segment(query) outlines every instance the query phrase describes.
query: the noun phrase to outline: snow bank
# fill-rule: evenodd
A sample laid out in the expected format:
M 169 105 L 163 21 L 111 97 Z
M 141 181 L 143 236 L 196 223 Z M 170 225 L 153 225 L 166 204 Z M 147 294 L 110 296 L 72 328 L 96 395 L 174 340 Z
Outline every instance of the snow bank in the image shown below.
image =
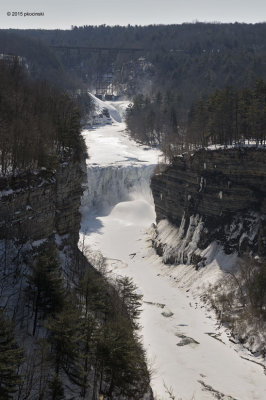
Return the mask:
M 139 199 L 137 200 L 133 200 L 125 202 L 121 202 L 114 207 L 111 212 L 110 216 L 119 222 L 123 220 L 124 224 L 131 225 L 137 224 L 139 226 L 143 226 L 145 227 L 149 225 L 151 221 L 155 221 L 155 213 L 153 208 L 148 202 L 143 199 Z
M 113 122 L 122 122 L 123 116 L 127 107 L 128 106 L 130 102 L 124 101 L 119 101 L 115 102 L 107 101 L 106 102 L 99 99 L 97 97 L 90 93 L 90 95 L 93 101 L 95 106 L 94 117 L 94 123 L 100 124 L 101 123 L 103 124 Z M 110 120 L 109 118 L 105 116 L 105 111 L 103 110 L 108 110 L 109 116 L 110 114 Z

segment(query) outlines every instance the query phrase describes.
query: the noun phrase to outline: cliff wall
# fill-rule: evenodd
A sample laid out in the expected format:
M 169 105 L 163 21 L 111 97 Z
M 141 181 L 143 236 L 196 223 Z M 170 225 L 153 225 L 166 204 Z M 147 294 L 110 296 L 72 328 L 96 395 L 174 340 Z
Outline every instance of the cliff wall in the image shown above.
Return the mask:
M 266 151 L 262 149 L 246 148 L 233 149 L 207 150 L 201 150 L 190 156 L 186 155 L 175 158 L 172 165 L 166 167 L 164 172 L 154 175 L 151 182 L 157 218 L 157 222 L 166 219 L 179 229 L 179 240 L 186 240 L 182 247 L 191 246 L 191 240 L 197 239 L 197 248 L 203 249 L 214 240 L 223 244 L 225 251 L 229 253 L 236 250 L 240 253 L 252 249 L 252 251 L 266 256 Z M 157 248 L 162 252 L 162 243 Z M 197 238 L 193 237 L 197 227 Z
M 76 244 L 78 240 L 80 221 L 79 209 L 81 193 L 81 184 L 83 176 L 79 162 L 71 161 L 60 165 L 57 171 L 48 171 L 44 169 L 37 173 L 27 173 L 13 177 L 0 177 L 0 239 L 13 238 L 19 239 L 23 242 L 29 240 L 34 241 L 51 237 L 56 233 L 60 235 L 64 235 L 68 234 L 71 242 Z

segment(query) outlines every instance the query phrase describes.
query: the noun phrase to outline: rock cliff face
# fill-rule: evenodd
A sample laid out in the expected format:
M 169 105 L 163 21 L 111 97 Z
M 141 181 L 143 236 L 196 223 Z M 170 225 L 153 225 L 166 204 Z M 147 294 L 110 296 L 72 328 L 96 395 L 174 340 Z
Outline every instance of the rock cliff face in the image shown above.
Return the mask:
M 190 244 L 191 249 L 191 240 L 197 240 L 197 247 L 203 249 L 214 240 L 223 244 L 225 251 L 229 253 L 236 250 L 240 253 L 251 249 L 256 253 L 266 256 L 266 151 L 262 149 L 244 148 L 222 150 L 201 150 L 190 156 L 175 157 L 172 165 L 166 167 L 164 172 L 153 176 L 151 184 L 157 217 L 157 222 L 166 219 L 179 229 L 179 240 L 186 240 L 183 247 Z M 193 236 L 197 229 L 197 237 Z M 175 258 L 175 262 L 181 261 Z
M 56 233 L 60 235 L 64 235 L 68 234 L 71 242 L 76 244 L 78 240 L 80 221 L 79 209 L 81 193 L 81 183 L 83 176 L 80 166 L 78 162 L 71 161 L 60 165 L 56 172 L 43 170 L 35 174 L 29 173 L 10 178 L 0 177 L 0 199 L 1 203 L 0 212 L 0 239 L 7 238 L 16 238 L 22 241 L 30 240 L 33 241 L 51 237 Z

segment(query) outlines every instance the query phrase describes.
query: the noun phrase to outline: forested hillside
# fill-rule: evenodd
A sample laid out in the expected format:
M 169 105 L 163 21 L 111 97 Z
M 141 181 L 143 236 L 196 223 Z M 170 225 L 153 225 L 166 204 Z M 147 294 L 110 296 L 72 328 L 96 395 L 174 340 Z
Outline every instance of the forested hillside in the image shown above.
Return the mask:
M 97 71 L 110 72 L 111 64 L 117 81 L 128 80 L 132 72 L 134 65 L 140 57 L 144 57 L 149 66 L 149 73 L 144 79 L 151 79 L 152 85 L 148 92 L 164 91 L 174 89 L 182 99 L 182 107 L 187 108 L 196 99 L 216 89 L 231 85 L 238 89 L 244 85 L 249 87 L 258 78 L 266 78 L 266 24 L 221 24 L 199 23 L 191 24 L 187 23 L 179 25 L 121 26 L 110 27 L 105 25 L 97 26 L 74 27 L 70 30 L 35 30 L 15 31 L 16 35 L 39 40 L 47 45 L 84 46 L 92 47 L 139 48 L 144 50 L 135 54 L 127 53 L 94 53 L 83 51 L 79 54 L 75 52 L 69 53 L 56 52 L 57 56 L 60 61 L 69 72 L 74 73 L 86 84 L 93 85 Z M 142 81 L 142 89 L 148 95 L 146 82 Z M 126 70 L 128 75 L 121 74 L 122 70 Z
M 25 37 L 21 34 L 17 33 L 17 34 L 10 30 L 6 31 L 0 30 L 0 52 L 3 54 L 8 54 L 22 57 L 28 71 L 33 79 L 38 80 L 45 80 L 61 89 L 67 89 L 72 90 L 81 86 L 81 83 L 73 74 L 71 75 L 66 71 L 58 58 L 49 48 L 44 42 L 35 38 L 34 34 L 32 38 Z
M 121 398 L 131 398 L 133 394 L 141 397 L 149 391 L 149 376 L 143 349 L 138 336 L 138 317 L 140 312 L 141 296 L 136 293 L 136 288 L 130 279 L 121 279 L 111 283 L 93 269 L 81 255 L 73 261 L 63 271 L 58 251 L 54 244 L 48 242 L 30 253 L 21 245 L 19 250 L 13 245 L 13 252 L 16 256 L 16 263 L 8 253 L 9 266 L 5 270 L 1 269 L 0 326 L 0 398 L 4 400 L 25 398 L 30 399 L 42 398 L 47 399 L 98 398 L 99 391 L 112 398 L 115 394 Z
M 16 58 L 11 62 L 1 61 L 0 66 L 0 87 L 1 93 L 0 97 L 1 111 L 0 139 L 1 175 L 21 173 L 26 170 L 40 169 L 42 167 L 55 168 L 62 159 L 73 153 L 80 157 L 82 150 L 82 140 L 80 134 L 80 112 L 77 105 L 69 96 L 43 82 L 33 82 L 23 69 Z
M 94 90 L 99 76 L 110 73 L 118 94 L 135 99 L 127 117 L 128 128 L 133 137 L 145 143 L 160 144 L 165 153 L 182 151 L 190 140 L 195 144 L 223 142 L 226 136 L 238 141 L 241 136 L 251 136 L 252 112 L 248 102 L 252 102 L 253 115 L 256 101 L 261 104 L 263 93 L 258 94 L 259 98 L 254 102 L 250 97 L 254 97 L 250 90 L 262 91 L 256 82 L 257 89 L 252 90 L 256 81 L 266 79 L 266 24 L 232 24 L 189 23 L 180 25 L 120 26 L 92 26 L 74 27 L 70 30 L 49 30 L 1 31 L 1 35 L 13 34 L 23 40 L 39 41 L 77 85 Z M 97 48 L 139 49 L 135 52 L 103 51 L 90 51 L 85 48 L 78 51 L 62 49 L 47 46 L 81 46 Z M 221 115 L 225 113 L 227 117 L 219 129 L 226 130 L 225 124 L 234 124 L 234 133 L 224 132 L 218 134 L 213 125 L 218 123 L 218 107 Z M 209 122 L 209 112 L 215 116 L 215 121 Z M 237 90 L 242 90 L 242 94 L 236 94 Z M 229 107 L 234 110 L 229 114 Z
M 164 96 L 159 92 L 152 98 L 141 95 L 136 96 L 133 103 L 127 110 L 126 120 L 129 131 L 133 138 L 147 144 L 159 145 L 166 156 L 171 157 L 184 151 L 211 145 L 255 144 L 265 145 L 266 111 L 266 82 L 258 79 L 253 87 L 239 90 L 229 87 L 222 89 L 217 89 L 210 95 L 194 103 L 188 113 L 182 113 L 179 108 L 180 98 L 172 93 L 168 93 Z
M 249 143 L 265 145 L 266 125 L 266 82 L 259 79 L 251 89 L 245 88 L 237 91 L 232 88 L 228 87 L 222 90 L 217 90 L 205 99 L 197 101 L 191 109 L 188 120 L 187 142 L 203 147 L 212 144 L 220 144 L 227 145 Z

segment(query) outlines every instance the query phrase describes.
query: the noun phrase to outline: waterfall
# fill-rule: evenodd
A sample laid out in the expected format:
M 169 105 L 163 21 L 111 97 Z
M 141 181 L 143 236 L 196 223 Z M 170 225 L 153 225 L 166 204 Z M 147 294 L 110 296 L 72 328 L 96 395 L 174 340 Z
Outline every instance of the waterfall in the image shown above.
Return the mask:
M 87 187 L 84 193 L 82 201 L 82 206 L 87 208 L 87 210 L 95 211 L 106 214 L 117 204 L 124 201 L 142 199 L 153 205 L 153 199 L 150 188 L 150 178 L 153 172 L 154 165 L 126 166 L 88 166 L 87 171 Z

